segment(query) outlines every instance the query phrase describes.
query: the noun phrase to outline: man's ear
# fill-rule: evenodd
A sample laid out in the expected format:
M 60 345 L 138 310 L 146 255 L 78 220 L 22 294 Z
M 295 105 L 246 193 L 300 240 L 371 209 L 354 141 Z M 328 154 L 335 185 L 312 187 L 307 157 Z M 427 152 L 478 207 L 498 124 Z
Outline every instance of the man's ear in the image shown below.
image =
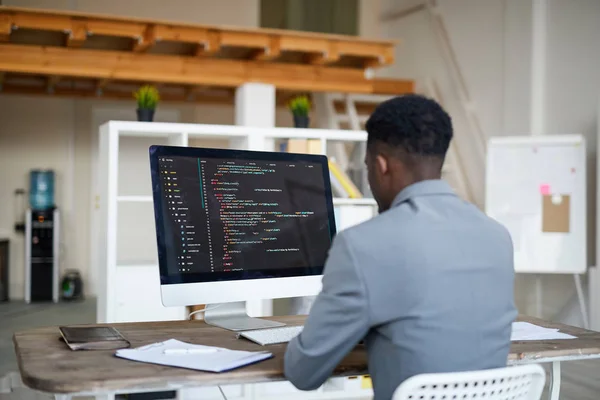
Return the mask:
M 376 157 L 375 162 L 377 169 L 381 175 L 385 175 L 389 173 L 389 169 L 390 167 L 388 158 L 385 155 L 379 154 Z

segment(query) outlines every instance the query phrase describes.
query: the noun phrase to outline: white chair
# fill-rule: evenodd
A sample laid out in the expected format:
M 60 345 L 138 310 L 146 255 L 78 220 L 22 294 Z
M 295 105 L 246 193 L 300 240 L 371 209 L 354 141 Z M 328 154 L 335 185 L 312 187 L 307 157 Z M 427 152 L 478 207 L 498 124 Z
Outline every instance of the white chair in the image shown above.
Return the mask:
M 410 378 L 403 382 L 396 390 L 392 400 L 519 400 L 539 400 L 544 387 L 546 375 L 544 370 L 540 365 L 534 364 L 486 370 L 451 373 L 422 374 Z

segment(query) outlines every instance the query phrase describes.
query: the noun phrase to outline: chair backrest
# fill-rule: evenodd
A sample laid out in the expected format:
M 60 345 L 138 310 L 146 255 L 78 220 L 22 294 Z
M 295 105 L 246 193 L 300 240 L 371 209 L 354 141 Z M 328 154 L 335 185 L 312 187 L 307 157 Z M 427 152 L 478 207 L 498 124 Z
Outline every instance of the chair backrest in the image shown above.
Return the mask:
M 393 400 L 506 400 L 539 400 L 543 390 L 546 376 L 543 368 L 536 364 L 486 370 L 451 373 L 423 374 L 409 378 L 398 387 L 394 393 Z

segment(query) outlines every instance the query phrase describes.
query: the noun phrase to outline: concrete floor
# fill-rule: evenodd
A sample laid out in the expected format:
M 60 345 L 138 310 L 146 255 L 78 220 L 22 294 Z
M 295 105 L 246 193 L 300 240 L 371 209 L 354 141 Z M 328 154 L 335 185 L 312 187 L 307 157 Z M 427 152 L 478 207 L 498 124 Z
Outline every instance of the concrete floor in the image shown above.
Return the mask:
M 14 332 L 43 326 L 94 323 L 96 316 L 96 303 L 92 299 L 81 302 L 50 304 L 52 303 L 26 304 L 20 302 L 0 303 L 0 378 L 9 373 L 18 371 L 12 338 Z M 46 400 L 52 397 L 34 392 L 26 388 L 20 388 L 9 394 L 0 394 L 0 400 Z
M 91 323 L 95 322 L 95 301 L 87 300 L 82 302 L 53 304 L 37 304 L 27 305 L 21 302 L 0 303 L 0 378 L 11 372 L 18 371 L 12 341 L 12 336 L 15 331 L 51 325 Z M 567 362 L 563 364 L 561 400 L 600 400 L 600 360 L 578 362 Z M 12 394 L 0 394 L 0 400 L 46 400 L 52 398 L 23 388 L 15 390 Z

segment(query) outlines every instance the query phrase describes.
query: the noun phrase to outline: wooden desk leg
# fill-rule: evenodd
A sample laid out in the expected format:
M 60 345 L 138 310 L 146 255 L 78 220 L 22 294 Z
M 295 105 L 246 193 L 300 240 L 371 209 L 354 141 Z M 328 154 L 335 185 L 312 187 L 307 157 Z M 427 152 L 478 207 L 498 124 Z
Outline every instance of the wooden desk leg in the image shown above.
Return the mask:
M 561 381 L 561 366 L 560 361 L 556 361 L 552 363 L 552 367 L 550 376 L 549 395 L 548 400 L 559 400 Z

